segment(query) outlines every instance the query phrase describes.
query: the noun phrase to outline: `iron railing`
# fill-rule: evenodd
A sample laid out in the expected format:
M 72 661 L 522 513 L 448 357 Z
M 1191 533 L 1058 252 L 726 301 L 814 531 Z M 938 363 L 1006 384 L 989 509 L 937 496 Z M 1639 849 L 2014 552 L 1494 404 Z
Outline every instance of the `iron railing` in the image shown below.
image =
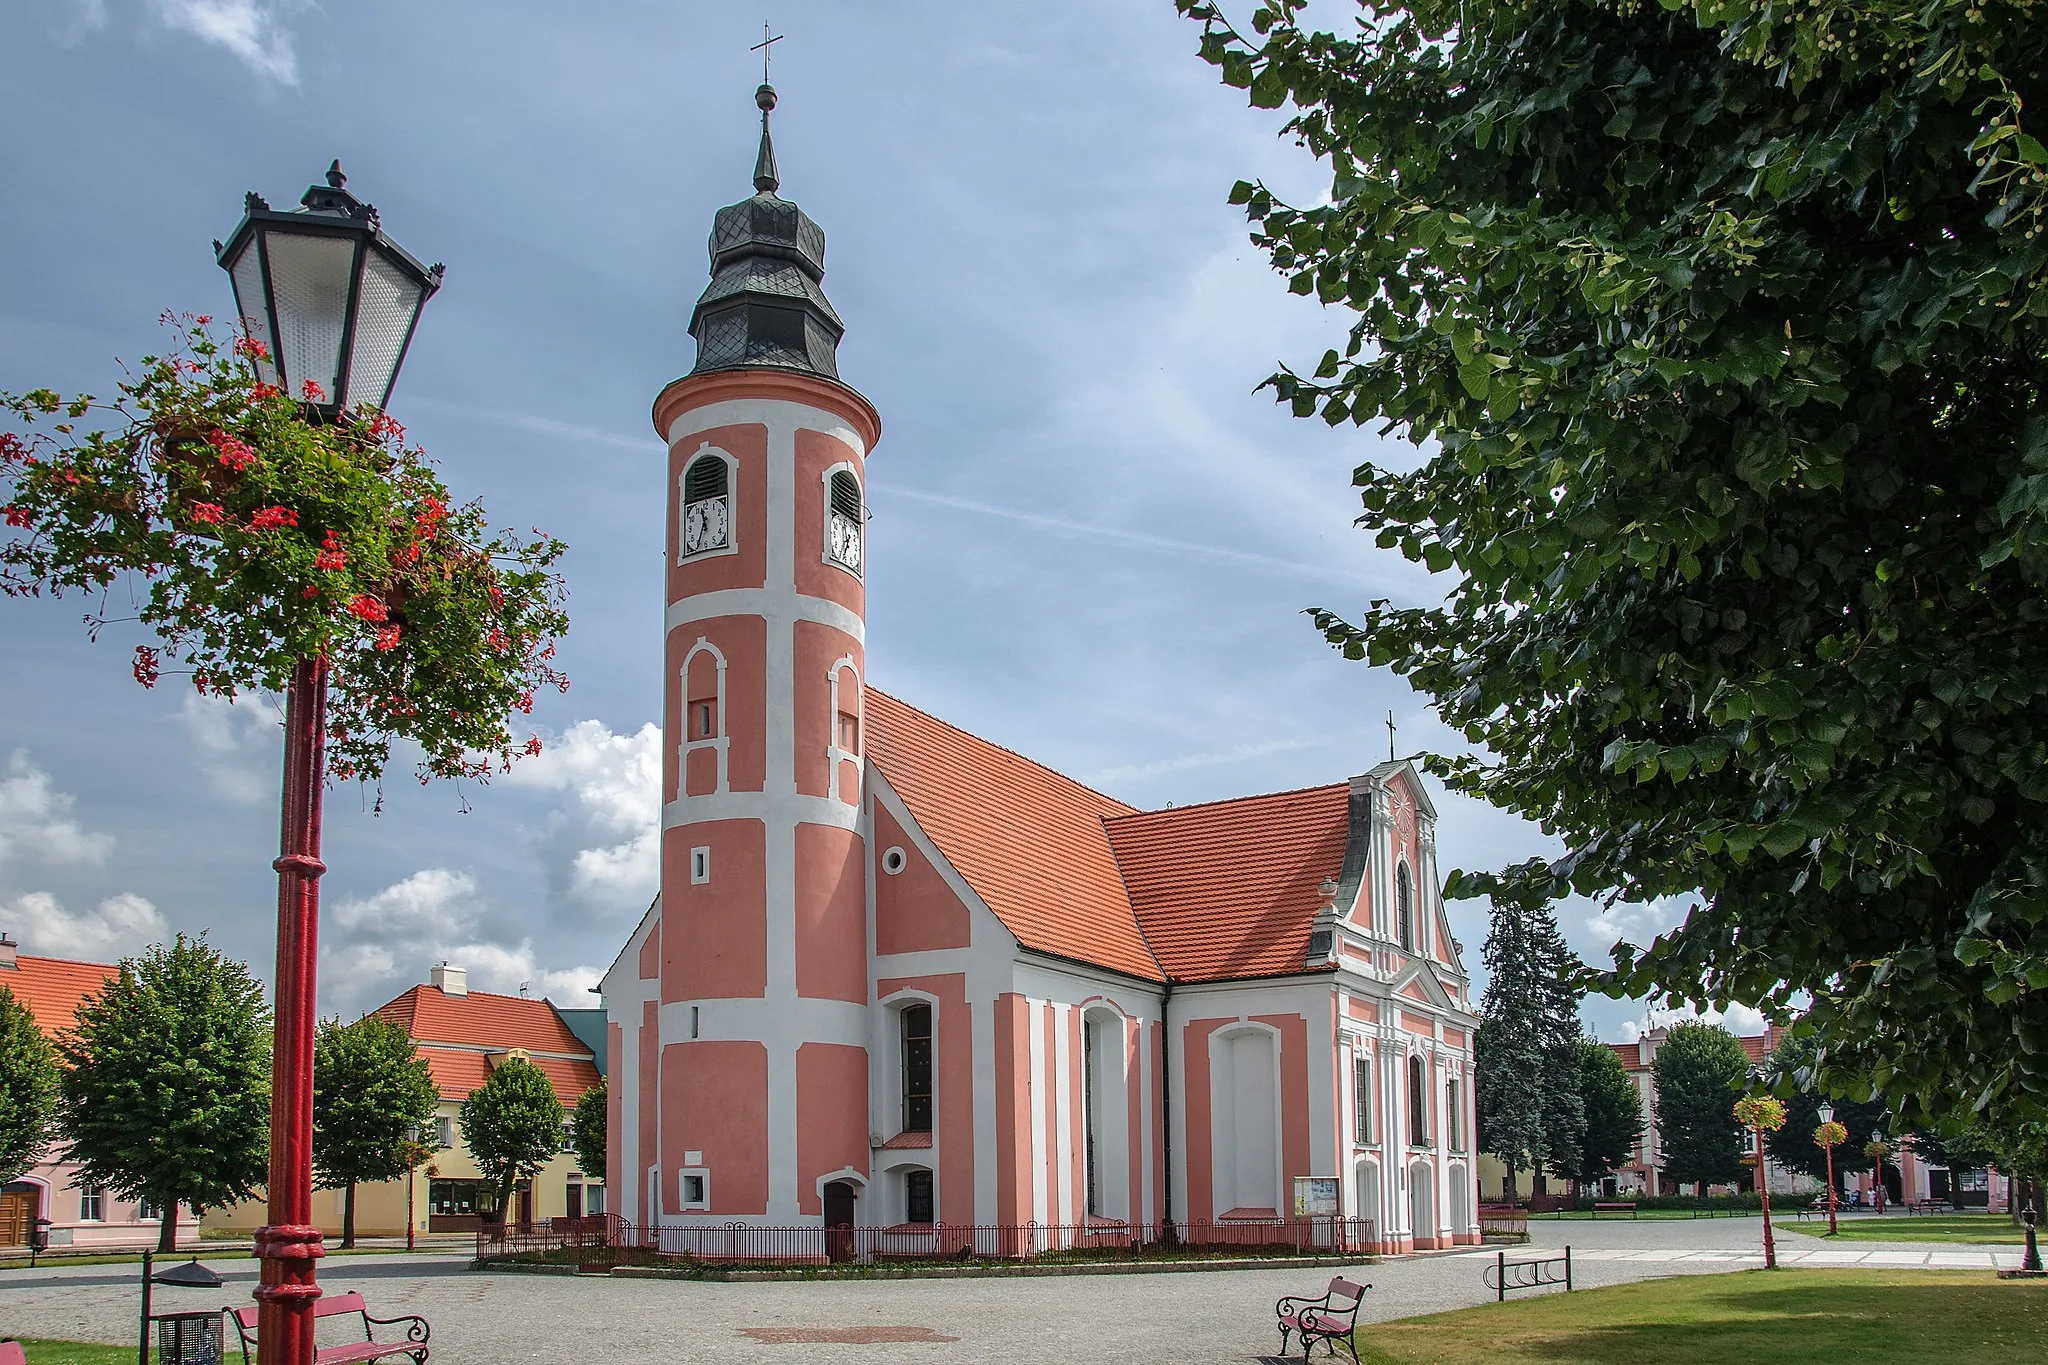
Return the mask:
M 1363 1254 L 1378 1251 L 1373 1220 L 1323 1217 L 1294 1219 L 1202 1221 L 1138 1226 L 1101 1219 L 1082 1224 L 955 1225 L 942 1223 L 883 1227 L 765 1226 L 734 1221 L 671 1223 L 651 1228 L 630 1224 L 614 1215 L 556 1219 L 534 1224 L 485 1224 L 476 1231 L 478 1259 L 513 1256 L 575 1264 L 588 1269 L 669 1259 L 736 1265 L 820 1264 L 838 1262 L 1157 1258 L 1181 1254 Z

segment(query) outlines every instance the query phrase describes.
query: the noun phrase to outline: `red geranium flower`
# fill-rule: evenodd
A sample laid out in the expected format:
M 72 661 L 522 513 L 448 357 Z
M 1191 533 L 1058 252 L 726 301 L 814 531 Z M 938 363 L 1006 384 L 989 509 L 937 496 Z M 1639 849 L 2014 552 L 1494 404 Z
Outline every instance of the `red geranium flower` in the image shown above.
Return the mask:
M 283 507 L 273 506 L 257 510 L 250 520 L 250 528 L 257 531 L 297 526 L 297 519 L 295 511 Z
M 203 524 L 218 525 L 224 520 L 224 508 L 218 504 L 199 502 L 192 505 L 191 514 L 193 519 Z
M 351 614 L 367 622 L 382 623 L 387 619 L 384 604 L 374 597 L 361 593 L 350 601 L 348 608 Z
M 136 646 L 132 665 L 132 670 L 137 681 L 146 688 L 153 688 L 159 678 L 159 656 L 156 650 L 146 646 Z
M 301 386 L 302 397 L 307 401 L 316 403 L 325 401 L 325 395 L 322 386 L 312 379 L 306 379 Z
M 261 340 L 254 337 L 245 336 L 237 340 L 234 349 L 237 354 L 253 360 L 267 360 L 271 357 L 267 345 Z
M 387 651 L 395 648 L 400 643 L 401 629 L 397 624 L 391 624 L 378 631 L 375 640 L 375 648 L 380 651 Z

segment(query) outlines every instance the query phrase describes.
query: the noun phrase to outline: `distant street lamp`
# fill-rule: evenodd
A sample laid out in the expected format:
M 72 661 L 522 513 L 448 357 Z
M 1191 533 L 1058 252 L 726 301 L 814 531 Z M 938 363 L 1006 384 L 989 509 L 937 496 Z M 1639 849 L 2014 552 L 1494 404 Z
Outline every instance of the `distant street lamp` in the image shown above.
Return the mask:
M 1835 1145 L 1847 1137 L 1846 1128 L 1834 1122 L 1834 1110 L 1831 1104 L 1823 1103 L 1817 1109 L 1821 1121 L 1814 1133 L 1814 1142 L 1822 1147 L 1826 1155 L 1829 1237 L 1837 1234 L 1837 1203 L 1832 1153 Z
M 243 326 L 269 353 L 257 362 L 259 375 L 301 401 L 315 421 L 345 421 L 352 407 L 385 405 L 424 303 L 441 285 L 442 266 L 426 268 L 383 234 L 376 210 L 347 192 L 338 160 L 292 212 L 275 211 L 253 191 L 245 198 L 245 217 L 215 255 L 231 278 Z M 312 1309 L 320 1294 L 313 1265 L 323 1254 L 321 1229 L 312 1222 L 312 1115 L 319 879 L 324 782 L 328 661 L 324 655 L 297 661 L 287 691 L 281 854 L 273 865 L 279 875 L 272 1110 L 267 1223 L 255 1232 L 255 1254 L 261 1261 L 258 1337 L 261 1365 L 311 1365 L 315 1350 Z
M 1784 1126 L 1785 1108 L 1781 1101 L 1766 1095 L 1749 1095 L 1737 1101 L 1733 1109 L 1734 1117 L 1741 1126 L 1752 1133 L 1755 1145 L 1756 1187 L 1760 1196 L 1766 1269 L 1775 1269 L 1777 1264 L 1769 1198 L 1764 1135 L 1766 1130 L 1774 1131 Z M 1759 1079 L 1760 1073 L 1752 1068 L 1752 1080 Z
M 1886 1187 L 1884 1179 L 1884 1161 L 1893 1148 L 1884 1139 L 1881 1132 L 1874 1132 L 1871 1141 L 1864 1149 L 1866 1155 L 1872 1159 L 1878 1215 L 1882 1216 L 1885 1210 L 1886 1198 Z

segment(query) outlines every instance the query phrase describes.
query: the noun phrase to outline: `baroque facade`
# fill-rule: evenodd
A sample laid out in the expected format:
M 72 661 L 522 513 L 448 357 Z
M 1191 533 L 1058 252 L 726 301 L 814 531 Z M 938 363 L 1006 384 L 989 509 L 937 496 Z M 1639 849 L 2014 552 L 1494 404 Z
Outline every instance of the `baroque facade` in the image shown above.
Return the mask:
M 881 433 L 879 414 L 836 373 L 842 323 L 822 292 L 824 232 L 778 190 L 766 85 L 755 195 L 716 213 L 709 283 L 690 320 L 698 358 L 654 403 L 666 461 L 665 751 L 660 893 L 603 979 L 610 1085 L 609 1209 L 640 1226 L 880 1227 L 1055 1225 L 1129 1231 L 1283 1221 L 1305 1191 L 1372 1225 L 1371 1240 L 1390 1252 L 1477 1242 L 1471 1085 L 1474 1007 L 1437 888 L 1434 806 L 1416 770 L 1394 761 L 1330 786 L 1143 812 L 923 712 L 865 682 L 866 467 Z

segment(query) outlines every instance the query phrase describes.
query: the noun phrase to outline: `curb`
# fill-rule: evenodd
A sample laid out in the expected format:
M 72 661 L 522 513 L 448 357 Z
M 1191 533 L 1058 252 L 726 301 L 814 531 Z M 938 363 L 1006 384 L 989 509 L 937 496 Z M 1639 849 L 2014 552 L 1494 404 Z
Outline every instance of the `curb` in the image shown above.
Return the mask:
M 819 1280 L 1019 1278 L 1089 1275 L 1178 1273 L 1350 1266 L 1375 1264 L 1379 1257 L 1362 1256 L 1247 1258 L 1150 1262 L 1106 1262 L 1035 1265 L 982 1265 L 906 1267 L 860 1267 L 856 1269 L 726 1270 L 654 1266 L 616 1266 L 608 1272 L 582 1272 L 576 1266 L 522 1262 L 473 1261 L 470 1269 L 499 1272 L 636 1279 L 750 1283 Z

